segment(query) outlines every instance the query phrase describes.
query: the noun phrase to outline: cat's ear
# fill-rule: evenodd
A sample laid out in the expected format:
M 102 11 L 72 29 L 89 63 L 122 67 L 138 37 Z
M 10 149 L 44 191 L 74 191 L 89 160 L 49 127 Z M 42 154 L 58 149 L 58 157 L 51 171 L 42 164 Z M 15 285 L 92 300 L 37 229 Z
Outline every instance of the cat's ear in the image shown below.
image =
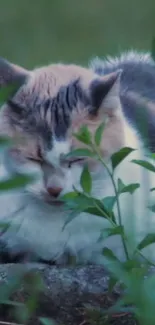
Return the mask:
M 2 58 L 0 58 L 0 87 L 2 86 L 6 86 L 13 83 L 18 83 L 19 85 L 19 86 L 23 84 L 28 76 L 30 75 L 30 72 L 27 70 L 6 60 Z
M 109 116 L 119 115 L 118 114 L 121 109 L 120 100 L 120 80 L 122 72 L 122 70 L 117 70 L 116 72 L 97 78 L 92 82 L 90 88 L 90 92 L 92 108 L 92 113 L 95 115 L 100 115 L 100 116 L 105 114 Z
M 2 58 L 0 58 L 0 92 L 2 87 L 9 87 L 8 90 L 8 92 L 6 92 L 6 97 L 10 96 L 8 97 L 10 98 L 6 98 L 9 105 L 11 109 L 11 113 L 16 113 L 17 116 L 21 116 L 21 113 L 23 113 L 23 111 L 22 107 L 17 104 L 13 102 L 12 103 L 12 98 L 19 88 L 25 83 L 26 79 L 30 76 L 31 72 L 25 69 L 6 60 Z

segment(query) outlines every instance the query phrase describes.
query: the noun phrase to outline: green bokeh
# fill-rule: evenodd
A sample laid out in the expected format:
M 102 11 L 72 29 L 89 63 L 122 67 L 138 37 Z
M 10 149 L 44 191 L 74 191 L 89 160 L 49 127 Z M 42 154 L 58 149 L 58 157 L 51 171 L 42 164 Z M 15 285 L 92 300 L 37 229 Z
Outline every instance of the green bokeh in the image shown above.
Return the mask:
M 0 0 L 0 55 L 8 59 L 27 67 L 31 68 L 37 65 L 60 61 L 67 62 L 74 62 L 86 64 L 91 57 L 95 55 L 116 54 L 123 50 L 134 48 L 142 50 L 146 50 L 150 48 L 150 44 L 152 39 L 155 34 L 155 0 L 82 0 L 9 0 Z

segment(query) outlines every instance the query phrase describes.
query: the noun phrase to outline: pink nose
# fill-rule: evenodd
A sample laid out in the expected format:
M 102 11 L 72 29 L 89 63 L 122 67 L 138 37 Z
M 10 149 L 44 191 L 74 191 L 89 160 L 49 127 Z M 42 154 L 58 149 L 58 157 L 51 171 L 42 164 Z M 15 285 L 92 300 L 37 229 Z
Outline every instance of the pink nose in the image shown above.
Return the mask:
M 62 190 L 62 188 L 60 187 L 48 187 L 47 190 L 48 194 L 53 197 L 57 198 L 61 192 Z

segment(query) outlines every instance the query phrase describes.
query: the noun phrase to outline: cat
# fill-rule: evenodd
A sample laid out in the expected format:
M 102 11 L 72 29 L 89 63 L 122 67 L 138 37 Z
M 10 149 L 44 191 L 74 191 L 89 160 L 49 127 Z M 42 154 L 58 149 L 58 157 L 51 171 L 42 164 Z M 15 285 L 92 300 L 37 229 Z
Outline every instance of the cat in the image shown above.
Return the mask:
M 1 193 L 0 198 L 0 222 L 11 222 L 11 227 L 1 233 L 0 239 L 4 250 L 12 256 L 31 253 L 46 261 L 52 261 L 58 264 L 67 263 L 69 255 L 74 256 L 77 263 L 85 264 L 89 263 L 102 264 L 104 260 L 102 252 L 103 247 L 109 247 L 121 260 L 125 258 L 124 250 L 120 236 L 112 236 L 103 240 L 98 241 L 104 229 L 111 226 L 110 222 L 104 218 L 85 213 L 81 213 L 64 227 L 70 213 L 61 202 L 61 196 L 73 190 L 73 186 L 80 190 L 80 177 L 85 163 L 88 163 L 93 182 L 92 196 L 100 199 L 114 195 L 114 188 L 105 168 L 97 161 L 83 157 L 66 158 L 66 154 L 82 145 L 73 135 L 81 125 L 87 125 L 93 134 L 103 120 L 105 127 L 100 149 L 102 157 L 111 170 L 111 155 L 124 147 L 130 147 L 134 149 L 115 170 L 115 181 L 119 178 L 127 185 L 131 183 L 140 183 L 141 187 L 132 194 L 125 193 L 120 196 L 120 206 L 122 217 L 122 222 L 128 234 L 128 240 L 135 238 L 135 244 L 131 245 L 130 250 L 134 249 L 136 244 L 148 233 L 155 230 L 154 214 L 147 207 L 154 192 L 150 192 L 150 188 L 155 186 L 155 174 L 130 161 L 134 159 L 150 159 L 147 154 L 155 149 L 155 64 L 149 54 L 130 52 L 116 58 L 94 59 L 87 68 L 72 64 L 52 64 L 29 71 L 0 58 L 0 86 L 8 85 L 13 82 L 19 82 L 19 88 L 16 92 L 2 107 L 0 111 L 0 134 L 9 136 L 13 139 L 20 138 L 19 142 L 6 149 L 1 158 L 0 177 L 4 179 L 15 173 L 26 173 L 36 175 L 36 180 L 23 189 Z M 146 112 L 146 123 L 148 127 L 148 138 L 142 131 L 139 122 L 142 112 Z M 154 244 L 152 249 L 145 252 L 154 258 Z M 113 209 L 118 220 L 117 206 Z M 144 109 L 138 108 L 144 105 Z

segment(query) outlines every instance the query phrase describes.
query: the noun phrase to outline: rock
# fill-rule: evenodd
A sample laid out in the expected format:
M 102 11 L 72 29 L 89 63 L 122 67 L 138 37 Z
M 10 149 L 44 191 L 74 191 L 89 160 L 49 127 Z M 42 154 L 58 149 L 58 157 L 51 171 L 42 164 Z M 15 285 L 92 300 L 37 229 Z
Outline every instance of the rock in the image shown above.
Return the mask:
M 107 294 L 108 282 L 109 276 L 102 266 L 78 266 L 70 267 L 50 266 L 39 264 L 7 264 L 3 265 L 0 265 L 0 286 L 4 283 L 8 283 L 11 275 L 16 274 L 20 275 L 23 271 L 29 274 L 41 275 L 44 283 L 45 289 L 39 296 L 39 302 L 37 310 L 34 316 L 29 322 L 30 325 L 42 324 L 35 318 L 39 316 L 52 318 L 53 319 L 60 324 L 67 325 L 72 324 L 76 325 L 85 324 L 91 324 L 89 318 L 94 316 L 90 315 L 92 311 L 88 312 L 86 305 L 93 306 L 99 308 L 106 308 L 117 299 L 118 295 L 116 292 L 110 298 Z M 13 300 L 22 302 L 26 300 L 29 295 L 21 285 L 20 288 L 13 296 Z M 1 315 L 2 320 L 9 321 L 14 320 L 7 306 L 7 311 Z M 120 319 L 118 319 L 118 324 L 121 324 Z M 133 324 L 128 322 L 122 324 Z M 99 324 L 98 322 L 92 324 Z M 95 316 L 95 318 L 99 316 Z

